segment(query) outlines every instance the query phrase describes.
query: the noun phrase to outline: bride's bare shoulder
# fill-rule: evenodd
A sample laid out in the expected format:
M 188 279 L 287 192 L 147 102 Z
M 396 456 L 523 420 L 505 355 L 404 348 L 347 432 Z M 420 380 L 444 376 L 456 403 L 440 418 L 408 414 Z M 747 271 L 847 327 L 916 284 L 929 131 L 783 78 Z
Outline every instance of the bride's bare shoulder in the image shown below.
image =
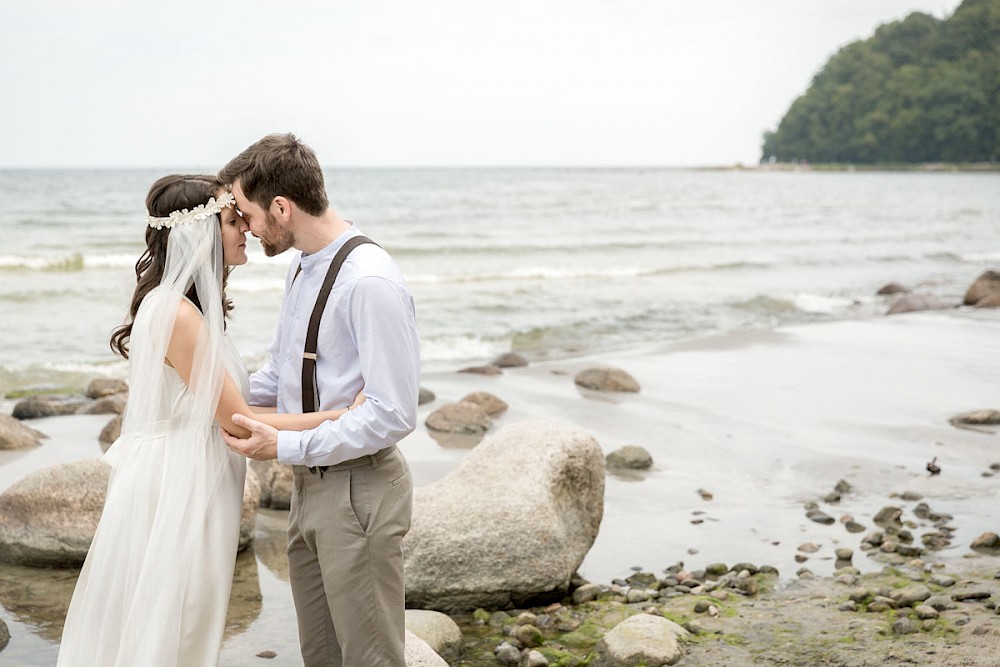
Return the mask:
M 198 334 L 199 329 L 203 325 L 204 321 L 202 314 L 194 304 L 186 298 L 182 298 L 179 303 L 173 327 L 173 337 L 191 341 L 192 343 Z

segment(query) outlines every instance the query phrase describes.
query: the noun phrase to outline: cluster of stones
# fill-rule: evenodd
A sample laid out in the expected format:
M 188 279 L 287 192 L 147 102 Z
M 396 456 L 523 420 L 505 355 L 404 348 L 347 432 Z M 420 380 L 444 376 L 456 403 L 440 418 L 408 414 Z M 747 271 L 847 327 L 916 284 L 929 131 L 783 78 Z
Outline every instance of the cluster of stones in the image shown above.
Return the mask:
M 850 591 L 847 600 L 839 606 L 840 611 L 879 613 L 895 610 L 903 613 L 897 613 L 891 628 L 893 634 L 901 635 L 934 630 L 943 613 L 960 609 L 962 604 L 979 602 L 1000 615 L 1000 608 L 992 598 L 991 592 L 982 588 L 970 587 L 958 583 L 955 578 L 946 574 L 931 574 L 922 561 L 916 560 L 912 564 L 923 568 L 923 573 L 910 577 L 916 582 L 901 588 L 892 588 L 885 586 L 876 589 L 863 587 Z M 960 626 L 969 622 L 968 614 L 956 614 L 955 625 Z M 853 581 L 845 580 L 841 583 L 857 583 Z
M 933 511 L 926 502 L 918 502 L 912 510 L 916 520 L 903 521 L 903 509 L 895 506 L 884 506 L 873 519 L 879 529 L 868 532 L 861 540 L 860 549 L 871 556 L 899 564 L 910 558 L 916 558 L 948 547 L 952 544 L 955 527 L 948 524 L 954 519 L 951 515 Z M 975 539 L 970 546 L 974 550 L 990 553 L 1000 553 L 1000 535 L 987 531 Z M 805 505 L 806 515 L 812 521 L 826 525 L 836 524 L 837 520 L 821 510 L 818 502 L 810 502 Z M 823 497 L 823 501 L 831 504 L 839 502 L 843 494 L 851 492 L 851 485 L 841 479 L 832 492 Z M 839 518 L 849 533 L 863 533 L 867 529 L 847 514 Z M 817 552 L 819 546 L 808 543 L 799 547 L 796 561 L 802 563 L 809 559 L 806 554 Z M 854 554 L 851 549 L 841 548 L 836 551 L 838 568 L 849 564 Z M 912 492 L 904 492 L 898 497 L 902 500 L 913 502 L 922 500 L 920 495 Z M 933 529 L 922 533 L 918 544 L 912 530 L 929 523 Z M 809 570 L 799 570 L 800 575 Z M 995 470 L 1000 470 L 998 463 Z
M 902 509 L 894 506 L 882 507 L 873 520 L 881 529 L 869 533 L 862 539 L 861 550 L 866 551 L 876 551 L 882 554 L 894 554 L 905 559 L 922 556 L 928 550 L 934 551 L 942 549 L 950 545 L 954 528 L 948 525 L 953 517 L 947 514 L 933 512 L 926 503 L 920 502 L 913 508 L 914 515 L 923 522 L 933 523 L 934 530 L 923 533 L 920 537 L 922 546 L 914 544 L 915 537 L 908 527 L 917 527 L 917 523 L 908 521 L 905 528 L 902 519 Z M 901 495 L 903 500 L 919 500 L 920 496 L 910 493 Z
M 507 411 L 509 405 L 495 395 L 482 391 L 477 391 L 469 394 L 456 402 L 444 404 L 429 414 L 425 421 L 425 425 L 431 435 L 442 445 L 454 447 L 471 447 L 476 445 L 491 428 L 495 418 Z M 574 378 L 575 384 L 580 388 L 593 391 L 634 393 L 640 390 L 638 382 L 624 370 L 610 367 L 598 367 L 581 370 Z M 463 368 L 459 372 L 487 375 L 501 375 L 504 369 L 528 366 L 527 359 L 510 351 L 498 357 L 486 365 Z M 609 467 L 620 469 L 648 469 L 653 461 L 648 453 L 638 447 L 628 446 L 609 460 Z M 435 394 L 421 387 L 419 404 L 435 401 Z
M 128 394 L 128 387 L 123 381 L 110 379 L 95 379 L 88 385 L 83 395 L 75 394 L 48 394 L 40 393 L 26 396 L 15 404 L 11 415 L 0 415 L 0 449 L 13 449 L 37 446 L 46 436 L 42 433 L 26 425 L 21 421 L 46 417 L 79 414 L 116 414 L 115 420 L 120 424 L 120 416 L 124 409 Z
M 913 294 L 910 289 L 897 283 L 889 283 L 878 290 L 877 295 L 895 297 L 886 314 L 892 315 L 900 313 L 951 308 L 956 305 L 929 294 Z M 995 308 L 1000 307 L 1000 272 L 988 270 L 982 274 L 970 285 L 961 304 L 978 308 Z
M 834 525 L 837 521 L 833 517 L 821 510 L 818 502 L 810 501 L 804 507 L 808 519 L 824 525 Z M 839 480 L 832 491 L 822 498 L 823 502 L 830 504 L 836 504 L 840 502 L 843 496 L 853 491 L 851 486 L 846 480 Z M 863 532 L 866 528 L 849 516 L 841 516 L 840 521 L 848 532 L 855 533 Z
M 94 379 L 87 387 L 83 396 L 70 394 L 47 395 L 43 394 L 28 396 L 16 403 L 12 411 L 12 416 L 17 419 L 28 419 L 75 414 L 120 414 L 123 410 L 127 397 L 128 387 L 124 381 L 113 379 Z
M 724 563 L 712 564 L 701 570 L 687 570 L 679 563 L 665 569 L 663 578 L 651 572 L 636 572 L 624 579 L 616 579 L 609 587 L 574 578 L 574 588 L 568 600 L 531 611 L 515 610 L 511 612 L 477 609 L 472 615 L 472 626 L 488 626 L 501 629 L 504 639 L 492 650 L 498 664 L 522 667 L 541 667 L 551 663 L 539 649 L 559 649 L 564 645 L 559 638 L 577 630 L 597 602 L 613 610 L 616 604 L 626 617 L 588 646 L 589 656 L 564 656 L 558 664 L 582 664 L 585 659 L 588 665 L 673 664 L 682 657 L 678 640 L 689 635 L 709 632 L 697 617 L 681 626 L 663 617 L 655 603 L 680 596 L 699 596 L 692 606 L 695 613 L 718 617 L 719 610 L 716 605 L 734 596 L 750 597 L 759 593 L 760 585 L 755 575 L 764 574 L 778 575 L 773 567 L 741 563 L 728 568 Z M 546 634 L 556 637 L 547 641 Z
M 638 572 L 624 579 L 614 580 L 609 590 L 612 599 L 622 598 L 626 603 L 640 603 L 688 595 L 706 595 L 724 601 L 730 594 L 753 596 L 759 592 L 759 584 L 753 575 L 762 574 L 777 575 L 777 570 L 770 566 L 758 567 L 750 563 L 739 563 L 729 567 L 724 563 L 712 563 L 702 570 L 687 571 L 681 562 L 664 569 L 666 576 L 661 578 L 650 572 Z M 574 602 L 591 594 L 577 589 L 574 593 Z

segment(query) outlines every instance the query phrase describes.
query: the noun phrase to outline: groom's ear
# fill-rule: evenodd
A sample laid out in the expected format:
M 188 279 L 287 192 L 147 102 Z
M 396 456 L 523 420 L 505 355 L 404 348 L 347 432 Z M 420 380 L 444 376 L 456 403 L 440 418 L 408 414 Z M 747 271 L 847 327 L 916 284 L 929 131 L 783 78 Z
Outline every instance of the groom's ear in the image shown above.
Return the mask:
M 292 211 L 290 200 L 282 196 L 276 196 L 272 201 L 272 207 L 275 216 L 283 222 L 287 223 L 291 216 Z

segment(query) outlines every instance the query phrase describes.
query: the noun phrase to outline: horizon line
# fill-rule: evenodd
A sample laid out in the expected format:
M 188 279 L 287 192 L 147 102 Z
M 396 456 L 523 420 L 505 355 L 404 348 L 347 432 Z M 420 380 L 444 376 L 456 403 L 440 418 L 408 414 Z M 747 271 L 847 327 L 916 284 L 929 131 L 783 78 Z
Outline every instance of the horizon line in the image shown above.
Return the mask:
M 531 165 L 500 164 L 410 165 L 373 165 L 359 164 L 321 165 L 323 170 L 352 169 L 367 169 L 378 170 L 401 169 L 425 170 L 490 169 L 578 169 L 585 170 L 608 169 L 658 169 L 671 170 L 752 167 L 759 166 L 759 162 L 747 163 L 735 161 L 727 163 L 675 164 L 652 163 L 648 164 L 543 164 Z M 0 165 L 0 171 L 61 170 L 107 170 L 111 171 L 134 170 L 176 170 L 205 169 L 204 165 L 188 164 L 186 165 L 5 165 Z

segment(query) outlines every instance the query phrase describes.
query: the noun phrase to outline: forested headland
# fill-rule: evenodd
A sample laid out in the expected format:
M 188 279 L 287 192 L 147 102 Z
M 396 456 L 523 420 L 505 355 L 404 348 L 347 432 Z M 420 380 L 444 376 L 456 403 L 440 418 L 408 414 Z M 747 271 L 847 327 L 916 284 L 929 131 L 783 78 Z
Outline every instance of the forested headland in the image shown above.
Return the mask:
M 774 131 L 764 132 L 761 161 L 864 164 L 973 163 L 1000 161 L 1000 0 L 964 0 L 951 16 L 942 20 L 923 13 L 912 13 L 903 20 L 881 25 L 870 39 L 851 43 L 833 55 L 814 78 L 808 90 L 794 101 Z

